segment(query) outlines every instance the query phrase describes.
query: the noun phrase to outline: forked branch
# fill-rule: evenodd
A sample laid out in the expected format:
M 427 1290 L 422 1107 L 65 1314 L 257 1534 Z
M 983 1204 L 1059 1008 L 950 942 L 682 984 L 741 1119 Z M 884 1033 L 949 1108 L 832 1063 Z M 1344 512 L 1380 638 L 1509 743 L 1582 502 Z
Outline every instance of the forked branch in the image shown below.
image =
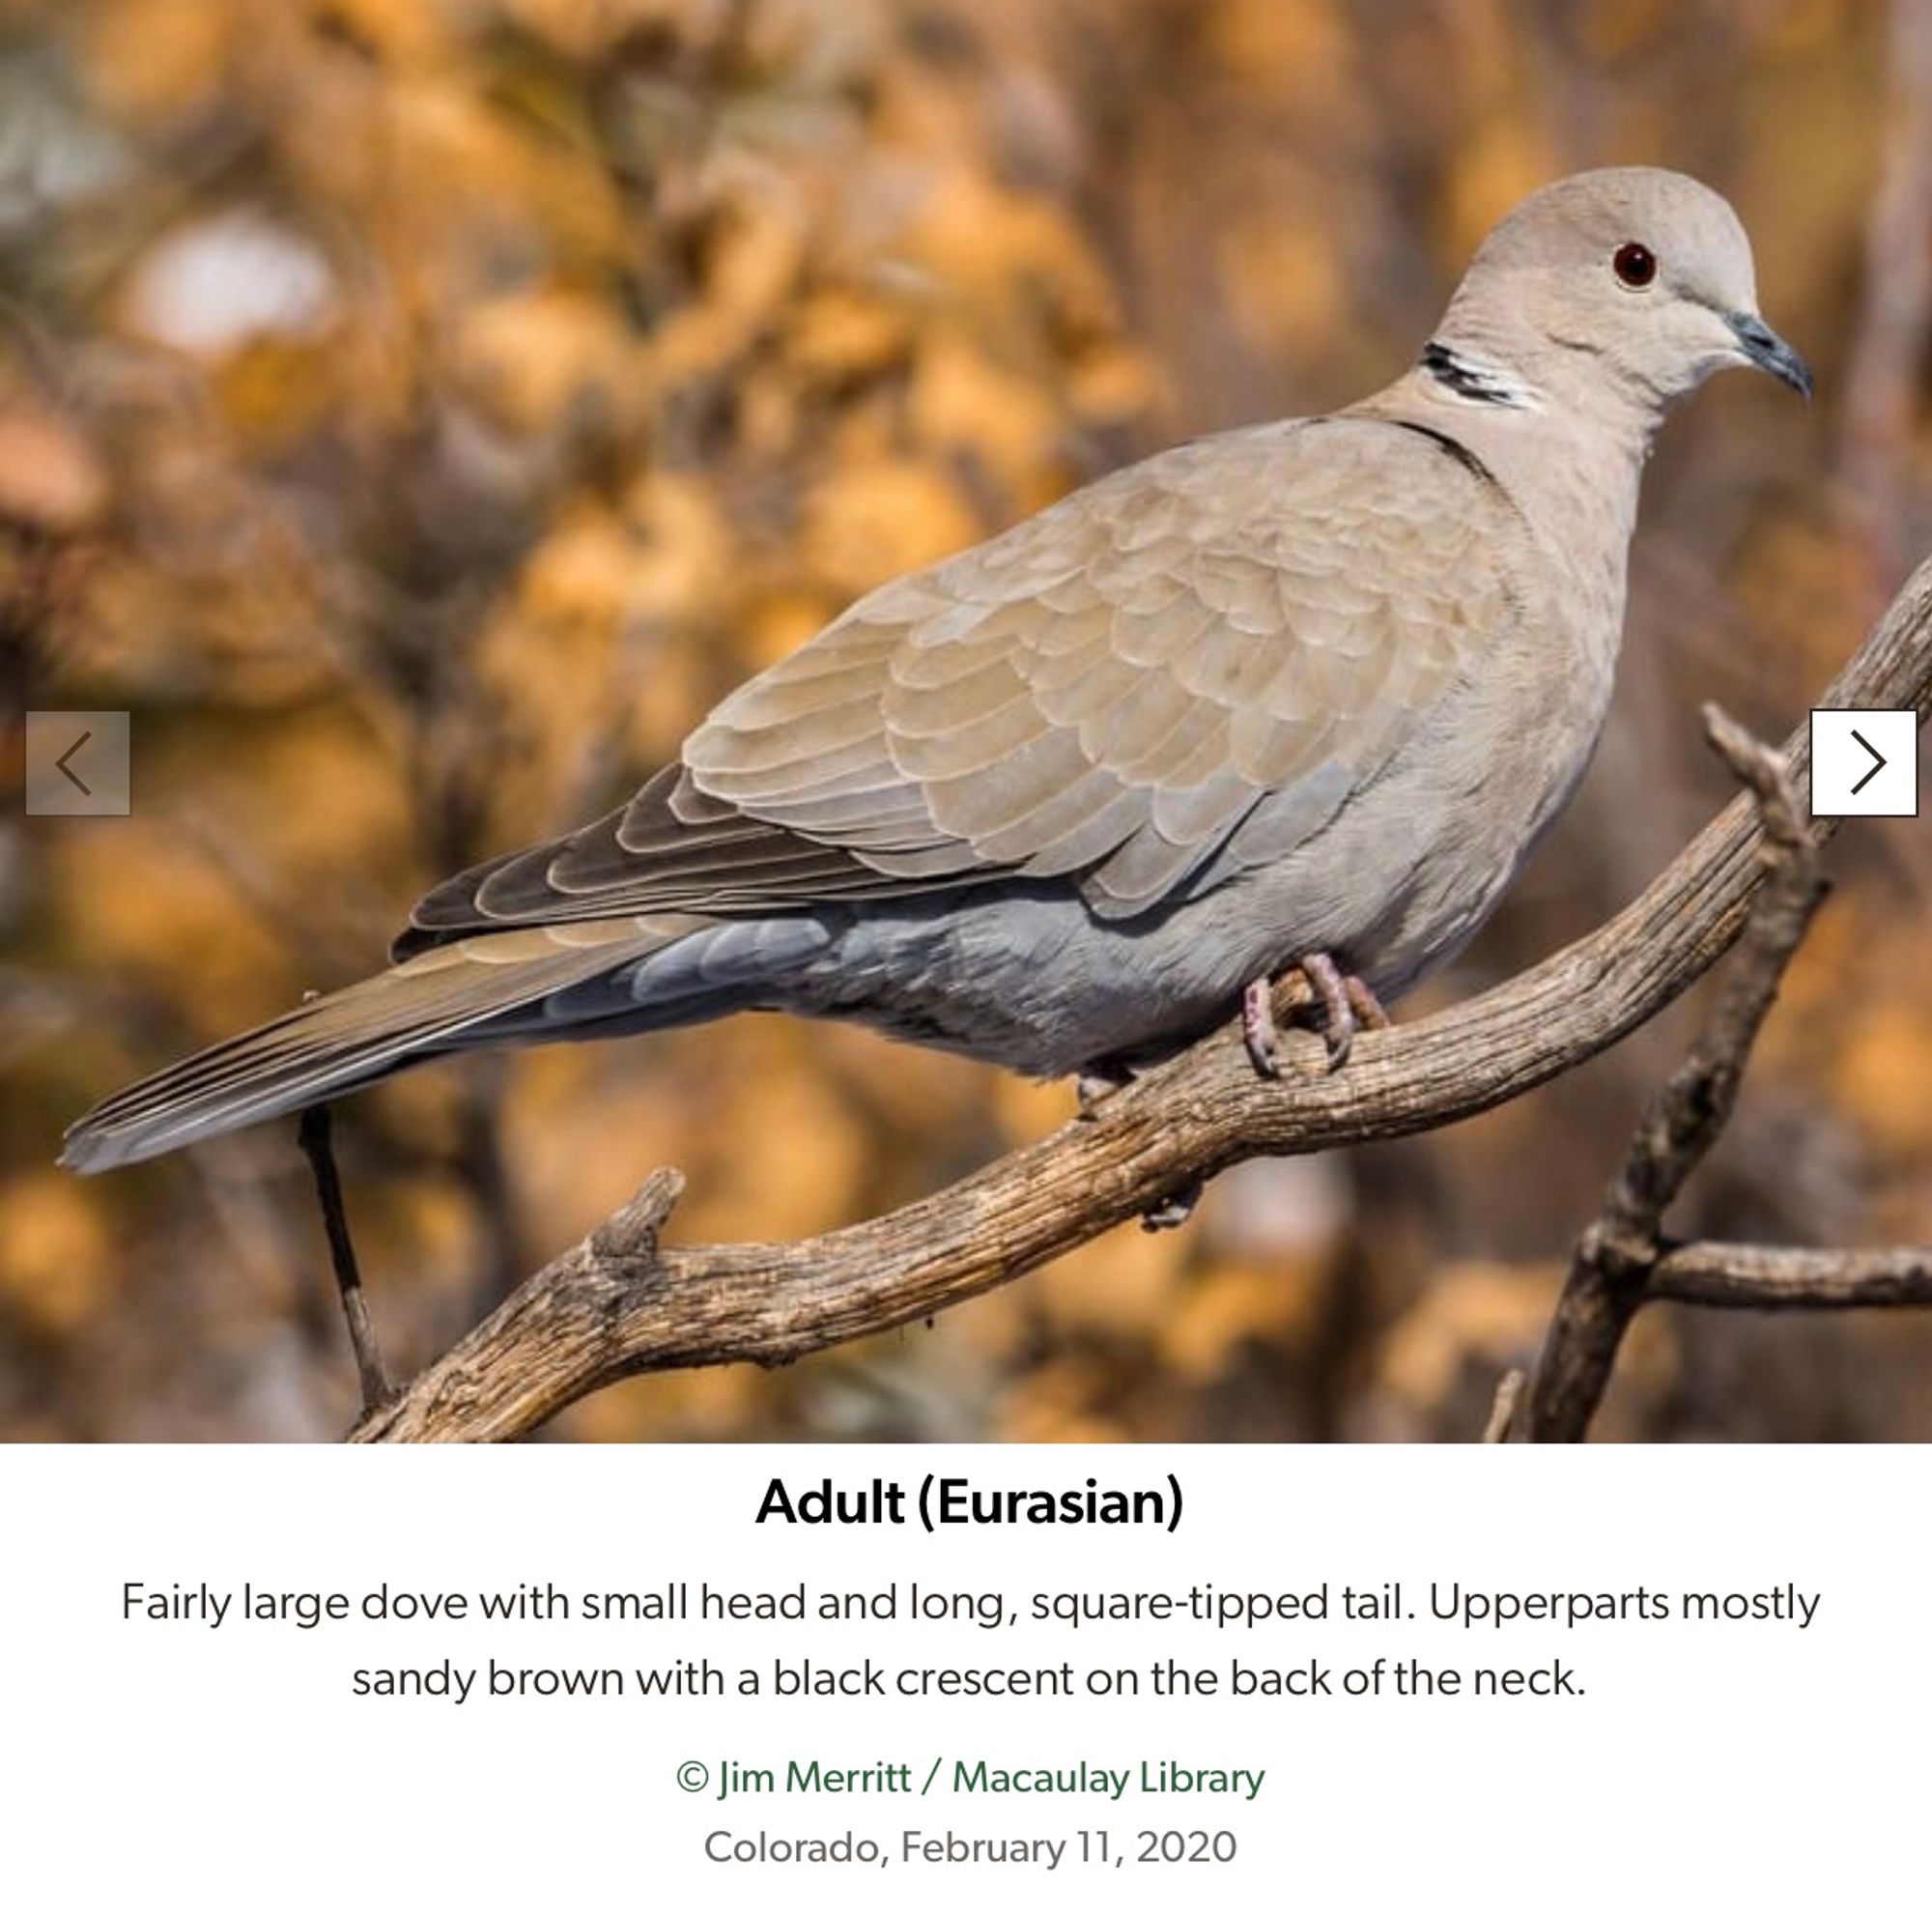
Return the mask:
M 1651 1283 L 1664 1250 L 1663 1214 L 1730 1120 L 1753 1044 L 1792 957 L 1826 892 L 1817 847 L 1777 752 L 1751 737 L 1715 707 L 1705 707 L 1710 740 L 1756 800 L 1762 830 L 1759 858 L 1763 875 L 1708 1025 L 1686 1058 L 1650 1101 L 1600 1215 L 1582 1235 L 1539 1362 L 1531 1396 L 1527 1433 L 1532 1441 L 1581 1440 L 1605 1388 L 1625 1332 L 1640 1307 L 1652 1299 Z

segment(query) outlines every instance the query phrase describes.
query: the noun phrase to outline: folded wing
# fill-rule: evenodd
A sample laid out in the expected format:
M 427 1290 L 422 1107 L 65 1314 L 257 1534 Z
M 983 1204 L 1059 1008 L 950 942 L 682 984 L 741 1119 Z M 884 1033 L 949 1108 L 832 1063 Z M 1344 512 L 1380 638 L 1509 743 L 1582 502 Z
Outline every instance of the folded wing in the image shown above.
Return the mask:
M 1128 919 L 1174 898 L 1214 859 L 1216 871 L 1283 854 L 1322 827 L 1517 615 L 1504 556 L 1520 535 L 1512 506 L 1481 468 L 1434 436 L 1380 419 L 1340 418 L 1245 430 L 1183 445 L 1107 478 L 981 546 L 868 595 L 799 652 L 730 695 L 634 800 L 582 831 L 495 861 L 439 887 L 418 905 L 398 954 L 495 928 L 675 910 L 732 916 L 1016 879 L 1074 883 L 1097 915 Z

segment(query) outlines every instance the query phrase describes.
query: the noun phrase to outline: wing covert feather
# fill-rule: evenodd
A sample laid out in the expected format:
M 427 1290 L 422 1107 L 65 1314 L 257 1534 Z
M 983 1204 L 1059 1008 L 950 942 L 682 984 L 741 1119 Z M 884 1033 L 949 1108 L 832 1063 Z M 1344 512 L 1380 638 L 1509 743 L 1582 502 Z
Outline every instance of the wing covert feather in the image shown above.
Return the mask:
M 1521 535 L 1514 509 L 1495 484 L 1422 435 L 1384 420 L 1348 417 L 1247 429 L 1176 448 L 1092 485 L 989 542 L 867 595 L 804 648 L 729 695 L 632 804 L 578 833 L 455 878 L 417 906 L 412 945 L 497 925 L 662 909 L 767 910 L 952 884 L 1074 874 L 1099 913 L 1123 917 L 1161 901 L 1211 858 L 1220 871 L 1286 854 L 1382 768 L 1409 729 L 1521 612 L 1507 561 Z

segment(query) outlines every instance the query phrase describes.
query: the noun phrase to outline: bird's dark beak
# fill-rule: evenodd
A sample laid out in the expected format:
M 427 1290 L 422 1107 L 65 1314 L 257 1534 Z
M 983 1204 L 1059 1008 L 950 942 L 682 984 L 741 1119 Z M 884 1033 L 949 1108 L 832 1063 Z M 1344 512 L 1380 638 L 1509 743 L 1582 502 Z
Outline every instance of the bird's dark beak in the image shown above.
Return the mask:
M 1813 374 L 1806 360 L 1755 314 L 1737 312 L 1725 315 L 1726 321 L 1746 356 L 1755 364 L 1771 373 L 1808 400 L 1813 392 Z

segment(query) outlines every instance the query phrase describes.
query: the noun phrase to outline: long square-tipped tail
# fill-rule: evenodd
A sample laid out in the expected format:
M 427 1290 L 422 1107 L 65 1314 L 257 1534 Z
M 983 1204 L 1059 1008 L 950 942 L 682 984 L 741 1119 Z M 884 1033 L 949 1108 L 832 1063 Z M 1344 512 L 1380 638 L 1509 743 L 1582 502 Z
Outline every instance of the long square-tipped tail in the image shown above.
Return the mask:
M 60 1162 L 86 1174 L 148 1158 L 221 1133 L 298 1110 L 402 1068 L 459 1040 L 489 1041 L 489 1027 L 546 998 L 607 973 L 667 939 L 632 921 L 500 932 L 442 946 L 173 1065 L 104 1100 L 67 1130 Z

